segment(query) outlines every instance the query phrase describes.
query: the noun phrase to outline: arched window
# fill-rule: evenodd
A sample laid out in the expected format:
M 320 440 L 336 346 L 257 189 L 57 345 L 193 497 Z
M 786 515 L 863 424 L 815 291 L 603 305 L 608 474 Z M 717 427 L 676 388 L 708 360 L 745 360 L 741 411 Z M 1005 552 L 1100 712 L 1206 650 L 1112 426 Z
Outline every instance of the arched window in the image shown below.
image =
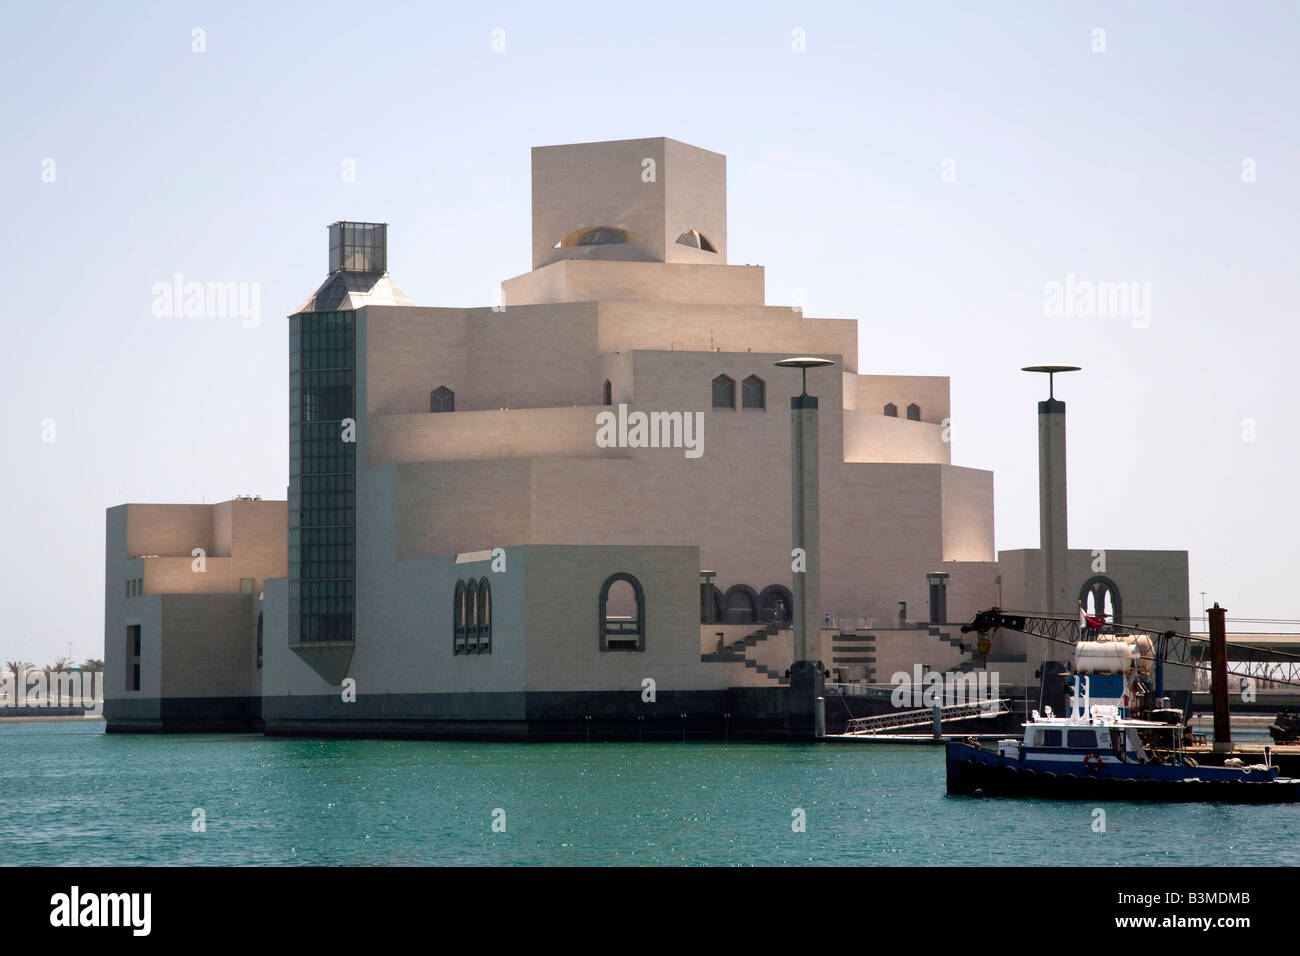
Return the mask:
M 786 587 L 779 585 L 771 585 L 763 590 L 759 596 L 759 616 L 762 623 L 774 623 L 782 627 L 789 626 L 792 620 L 793 598 L 791 591 Z
M 883 414 L 888 417 L 898 417 L 898 413 L 897 406 L 891 402 L 884 405 Z
M 257 620 L 256 635 L 256 669 L 262 669 L 263 665 L 263 641 L 264 627 L 263 612 L 259 612 Z
M 765 384 L 763 380 L 755 375 L 750 375 L 742 381 L 742 408 L 765 409 Z
M 725 596 L 726 618 L 726 623 L 739 623 L 744 624 L 755 623 L 757 612 L 757 596 L 753 589 L 744 584 L 737 584 L 728 589 Z
M 712 408 L 725 408 L 735 410 L 735 383 L 733 379 L 724 374 L 716 377 L 712 383 Z
M 1088 614 L 1095 617 L 1102 617 L 1108 623 L 1122 623 L 1122 603 L 1118 587 L 1112 579 L 1102 575 L 1096 575 L 1086 581 L 1081 588 L 1079 596 L 1080 603 Z
M 476 653 L 478 644 L 478 583 L 471 579 L 467 584 L 465 601 L 466 647 L 466 653 Z
M 430 393 L 430 411 L 434 413 L 454 411 L 455 399 L 454 392 L 445 386 L 440 386 Z
M 599 605 L 600 651 L 643 651 L 645 644 L 645 603 L 643 590 L 638 580 L 628 573 L 618 572 L 605 579 L 600 592 Z
M 606 226 L 599 226 L 577 230 L 555 243 L 553 248 L 565 248 L 596 245 L 637 243 L 642 242 L 642 238 L 622 228 Z
M 603 384 L 602 391 L 602 398 L 603 404 L 607 406 L 612 405 L 612 385 L 610 380 L 606 379 Z
M 491 652 L 491 597 L 490 584 L 486 578 L 481 578 L 478 583 L 478 608 L 477 612 L 478 632 L 478 650 L 480 654 Z
M 716 249 L 710 240 L 697 230 L 688 230 L 680 235 L 676 240 L 677 243 L 690 247 L 699 249 L 710 252 L 716 253 Z
M 906 406 L 906 419 L 914 421 L 920 421 L 920 410 L 918 404 L 913 403 Z
M 463 581 L 458 581 L 455 588 L 453 607 L 454 654 L 466 653 L 466 589 Z

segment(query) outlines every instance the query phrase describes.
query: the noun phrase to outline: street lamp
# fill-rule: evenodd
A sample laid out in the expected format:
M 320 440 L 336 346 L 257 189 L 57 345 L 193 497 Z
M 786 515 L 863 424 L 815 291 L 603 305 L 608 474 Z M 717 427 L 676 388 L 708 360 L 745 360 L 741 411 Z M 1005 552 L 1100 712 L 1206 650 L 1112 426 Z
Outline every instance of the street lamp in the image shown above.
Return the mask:
M 820 659 L 819 582 L 820 549 L 819 534 L 819 470 L 818 399 L 807 394 L 807 371 L 811 368 L 823 368 L 836 364 L 830 359 L 803 356 L 784 359 L 774 363 L 777 367 L 801 369 L 801 394 L 791 398 L 791 426 L 793 621 L 794 628 L 791 690 L 796 706 L 805 693 L 812 707 L 824 688 L 824 668 Z

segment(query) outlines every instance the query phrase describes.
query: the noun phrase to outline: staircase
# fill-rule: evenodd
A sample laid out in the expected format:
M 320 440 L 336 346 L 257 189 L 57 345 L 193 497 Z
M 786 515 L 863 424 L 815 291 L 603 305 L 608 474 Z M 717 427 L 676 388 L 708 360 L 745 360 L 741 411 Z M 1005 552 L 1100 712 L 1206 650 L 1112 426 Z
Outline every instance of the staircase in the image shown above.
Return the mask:
M 719 662 L 727 662 L 742 663 L 747 668 L 780 686 L 788 686 L 790 682 L 784 675 L 785 668 L 777 668 L 762 664 L 749 657 L 748 651 L 780 632 L 775 626 L 770 625 L 760 628 L 716 652 L 701 654 L 701 661 L 706 663 Z
M 969 673 L 976 669 L 974 657 L 974 648 L 961 637 L 960 633 L 955 637 L 950 634 L 942 632 L 938 626 L 927 626 L 928 633 L 951 647 L 960 649 L 962 645 L 966 643 L 966 649 L 961 653 L 970 654 L 955 670 L 960 673 Z

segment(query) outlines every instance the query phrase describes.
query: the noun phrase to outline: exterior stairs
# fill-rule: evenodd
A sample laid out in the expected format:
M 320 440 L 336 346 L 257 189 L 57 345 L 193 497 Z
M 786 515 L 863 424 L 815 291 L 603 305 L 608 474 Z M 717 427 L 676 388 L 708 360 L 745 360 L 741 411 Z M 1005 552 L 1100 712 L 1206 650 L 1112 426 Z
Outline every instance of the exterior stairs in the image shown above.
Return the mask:
M 748 651 L 780 632 L 775 626 L 769 625 L 757 629 L 744 637 L 724 647 L 721 651 L 701 654 L 701 662 L 729 662 L 740 663 L 779 686 L 788 686 L 790 682 L 784 675 L 785 668 L 775 668 L 759 663 L 748 655 Z
M 960 649 L 964 645 L 963 653 L 968 655 L 955 670 L 960 673 L 968 673 L 977 669 L 975 658 L 976 650 L 973 645 L 973 641 L 966 641 L 958 631 L 956 636 L 942 631 L 939 626 L 927 626 L 929 635 L 936 637 L 941 642 L 947 644 L 951 647 Z

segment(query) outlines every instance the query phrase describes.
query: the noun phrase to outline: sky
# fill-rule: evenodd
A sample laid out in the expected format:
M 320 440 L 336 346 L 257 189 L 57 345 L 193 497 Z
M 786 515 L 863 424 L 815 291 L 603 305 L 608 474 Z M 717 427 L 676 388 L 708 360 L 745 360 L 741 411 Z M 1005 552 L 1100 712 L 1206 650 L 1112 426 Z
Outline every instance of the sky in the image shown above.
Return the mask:
M 1236 630 L 1242 619 L 1300 619 L 1292 558 L 1297 528 L 1296 327 L 1300 294 L 1300 5 L 1289 3 L 731 3 L 448 5 L 409 3 L 0 4 L 0 256 L 6 299 L 0 434 L 8 466 L 0 470 L 0 595 L 10 614 L 0 658 L 103 657 L 104 509 L 125 502 L 211 502 L 246 493 L 283 499 L 287 483 L 287 317 L 327 273 L 326 224 L 341 219 L 389 222 L 389 273 L 419 305 L 488 306 L 500 282 L 530 268 L 530 146 L 665 135 L 728 156 L 729 261 L 766 265 L 768 304 L 805 300 L 805 316 L 859 319 L 859 371 L 951 377 L 953 463 L 995 472 L 996 548 L 1037 547 L 1036 408 L 1047 382 L 1018 368 L 1052 362 L 1084 367 L 1056 383 L 1068 410 L 1070 546 L 1189 550 L 1192 611 L 1218 600 Z M 159 315 L 153 288 L 179 274 L 187 281 L 256 283 L 259 321 Z M 1087 298 L 1116 284 L 1133 294 L 1115 315 Z

